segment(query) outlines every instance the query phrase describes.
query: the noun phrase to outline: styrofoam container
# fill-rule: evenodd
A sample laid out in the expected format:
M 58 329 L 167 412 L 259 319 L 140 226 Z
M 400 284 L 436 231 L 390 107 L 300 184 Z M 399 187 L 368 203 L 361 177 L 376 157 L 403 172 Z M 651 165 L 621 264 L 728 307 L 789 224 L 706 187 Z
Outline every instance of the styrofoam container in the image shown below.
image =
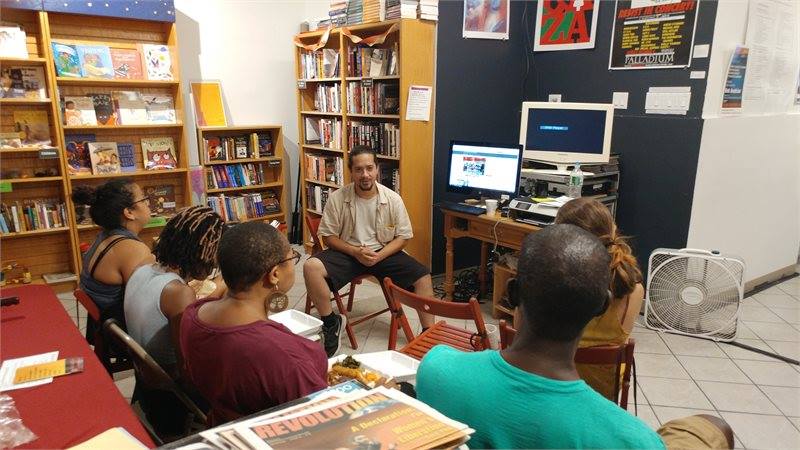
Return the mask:
M 394 378 L 396 382 L 409 381 L 414 381 L 420 362 L 415 359 L 396 351 L 389 350 L 385 351 L 352 355 L 352 357 L 361 363 L 364 368 L 377 372 L 384 376 Z M 344 360 L 347 355 L 339 355 L 329 359 L 328 365 L 329 371 L 333 364 Z
M 323 323 L 321 320 L 297 310 L 289 309 L 269 316 L 269 319 L 282 324 L 288 328 L 293 333 L 307 337 L 318 334 Z

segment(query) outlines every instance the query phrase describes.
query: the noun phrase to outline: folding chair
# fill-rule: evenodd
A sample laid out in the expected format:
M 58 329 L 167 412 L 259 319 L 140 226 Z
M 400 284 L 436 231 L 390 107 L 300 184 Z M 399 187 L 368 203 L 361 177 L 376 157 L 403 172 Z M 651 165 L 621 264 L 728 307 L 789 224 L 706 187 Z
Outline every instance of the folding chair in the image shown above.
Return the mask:
M 110 375 L 133 368 L 130 361 L 113 351 L 111 347 L 106 344 L 102 326 L 100 310 L 97 305 L 86 292 L 79 288 L 72 291 L 77 302 L 85 308 L 87 312 L 87 332 L 91 333 L 91 342 L 94 346 L 95 353 Z M 78 327 L 80 328 L 79 308 L 75 308 L 78 321 Z M 93 326 L 89 326 L 90 321 L 93 321 Z

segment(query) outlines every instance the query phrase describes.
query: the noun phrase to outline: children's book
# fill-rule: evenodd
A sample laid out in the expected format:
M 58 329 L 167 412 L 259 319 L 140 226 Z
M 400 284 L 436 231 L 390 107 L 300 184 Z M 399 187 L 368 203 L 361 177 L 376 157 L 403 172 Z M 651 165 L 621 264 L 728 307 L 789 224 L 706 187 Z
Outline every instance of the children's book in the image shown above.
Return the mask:
M 148 80 L 173 80 L 173 76 L 171 72 L 171 59 L 169 49 L 166 45 L 162 45 L 142 44 L 142 51 L 144 59 L 144 63 L 147 73 Z
M 82 77 L 80 67 L 81 66 L 77 51 L 75 46 L 53 42 L 52 44 L 57 76 L 62 77 L 67 77 L 78 78 Z
M 87 175 L 92 173 L 92 168 L 91 159 L 89 153 L 88 144 L 96 140 L 95 134 L 79 134 L 75 135 L 65 135 L 65 144 L 68 166 L 68 171 L 70 175 Z
M 176 123 L 176 117 L 173 97 L 169 95 L 151 95 L 145 94 L 144 100 L 146 104 L 148 120 L 151 123 Z
M 26 59 L 28 58 L 28 54 L 26 42 L 26 34 L 24 30 L 18 26 L 0 26 L 0 57 L 22 58 Z
M 22 147 L 22 143 L 18 132 L 4 132 L 0 134 L 0 149 L 11 149 L 18 148 Z
M 95 174 L 102 174 L 121 173 L 120 160 L 116 142 L 90 142 L 88 145 L 91 161 L 92 171 Z
M 116 112 L 112 98 L 110 94 L 96 93 L 85 94 L 92 99 L 94 109 L 98 125 L 105 126 L 112 126 L 116 125 L 116 119 L 117 117 Z
M 42 110 L 13 110 L 13 119 L 15 123 L 15 130 L 20 133 L 22 144 L 27 145 L 38 145 L 42 146 L 51 144 L 50 133 L 50 129 L 47 112 Z
M 136 165 L 134 151 L 134 143 L 118 143 L 117 148 L 119 155 L 120 163 L 120 167 L 122 172 L 131 172 L 136 171 Z
M 78 45 L 76 47 L 80 63 L 82 77 L 103 78 L 114 78 L 114 71 L 110 52 L 108 46 L 100 46 Z
M 17 98 L 46 99 L 46 94 L 44 72 L 42 67 L 26 66 L 21 67 L 3 67 L 0 71 L 0 98 Z
M 139 92 L 133 91 L 114 91 L 112 94 L 117 110 L 117 124 L 122 125 L 137 125 L 148 124 L 147 105 Z
M 141 53 L 135 49 L 110 48 L 110 52 L 114 74 L 114 78 L 121 79 L 144 79 L 144 74 L 142 68 Z
M 144 192 L 149 199 L 149 205 L 151 210 L 154 215 L 170 215 L 175 213 L 176 209 L 176 203 L 174 186 L 170 185 L 161 185 L 157 186 L 149 186 L 145 187 Z
M 142 138 L 141 143 L 143 158 L 143 163 L 146 170 L 160 170 L 173 169 L 177 167 L 177 161 L 175 147 L 172 137 L 160 137 L 156 138 Z
M 92 97 L 74 97 L 68 96 L 64 98 L 64 118 L 67 126 L 74 126 L 89 125 L 93 126 L 98 124 Z

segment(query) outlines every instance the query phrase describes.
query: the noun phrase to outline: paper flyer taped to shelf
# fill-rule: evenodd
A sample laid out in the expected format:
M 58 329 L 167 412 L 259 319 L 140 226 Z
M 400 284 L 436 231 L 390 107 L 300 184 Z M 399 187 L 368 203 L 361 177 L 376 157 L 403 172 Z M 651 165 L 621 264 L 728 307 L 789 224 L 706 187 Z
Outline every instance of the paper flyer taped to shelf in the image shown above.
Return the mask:
M 432 96 L 432 86 L 421 86 L 413 85 L 409 87 L 409 91 L 406 112 L 406 120 L 411 121 L 429 121 Z

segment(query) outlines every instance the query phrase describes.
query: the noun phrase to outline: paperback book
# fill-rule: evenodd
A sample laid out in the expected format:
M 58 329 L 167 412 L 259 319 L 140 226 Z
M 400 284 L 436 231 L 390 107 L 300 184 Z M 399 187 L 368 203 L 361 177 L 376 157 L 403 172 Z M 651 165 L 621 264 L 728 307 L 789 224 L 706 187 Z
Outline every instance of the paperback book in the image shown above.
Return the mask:
M 91 160 L 92 173 L 96 175 L 105 174 L 121 173 L 120 160 L 116 142 L 89 142 L 88 147 Z
M 159 137 L 157 138 L 142 138 L 141 143 L 144 166 L 146 170 L 160 170 L 175 169 L 177 166 L 177 161 L 175 147 L 172 137 Z
M 66 154 L 68 166 L 68 171 L 70 175 L 87 175 L 92 173 L 92 168 L 91 159 L 89 153 L 88 144 L 96 140 L 95 134 L 79 134 L 77 135 L 69 135 L 65 136 L 66 147 Z
M 64 44 L 53 42 L 52 45 L 55 65 L 58 77 L 65 77 L 80 78 L 81 76 L 80 62 L 76 48 L 72 45 Z
M 76 45 L 80 65 L 82 77 L 99 78 L 114 78 L 114 72 L 110 52 L 108 46 L 84 45 Z

